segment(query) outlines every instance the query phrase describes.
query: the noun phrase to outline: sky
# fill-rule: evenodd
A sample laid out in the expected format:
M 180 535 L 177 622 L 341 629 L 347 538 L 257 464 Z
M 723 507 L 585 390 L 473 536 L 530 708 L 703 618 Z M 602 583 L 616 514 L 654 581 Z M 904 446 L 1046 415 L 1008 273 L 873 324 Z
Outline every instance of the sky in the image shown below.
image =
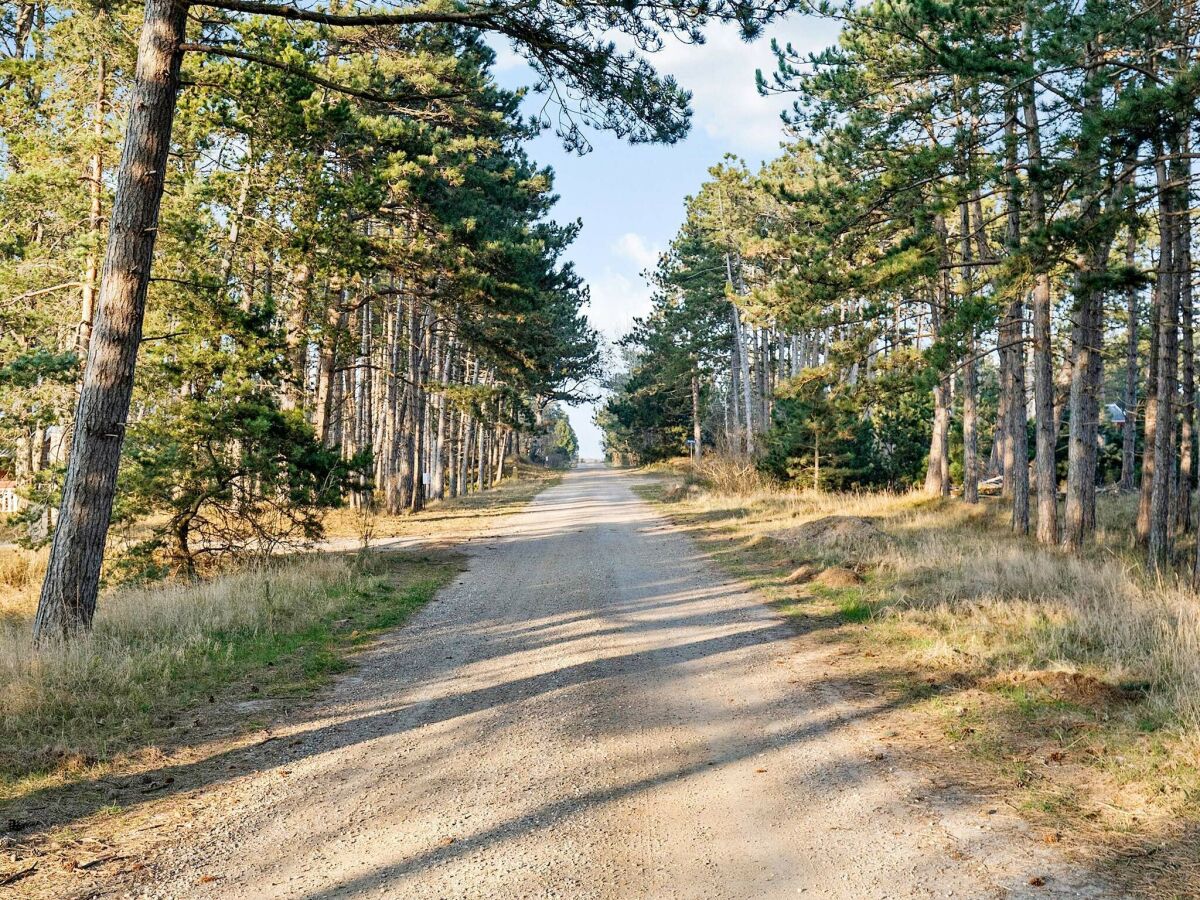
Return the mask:
M 606 134 L 588 133 L 594 149 L 582 157 L 564 150 L 559 140 L 549 131 L 535 139 L 528 148 L 534 160 L 555 170 L 555 189 L 560 198 L 553 215 L 559 221 L 583 220 L 582 232 L 568 254 L 591 290 L 588 318 L 606 340 L 614 340 L 627 331 L 633 318 L 648 311 L 650 291 L 642 273 L 653 265 L 682 222 L 685 198 L 699 189 L 710 168 L 730 152 L 754 166 L 777 155 L 783 135 L 779 114 L 792 103 L 787 96 L 760 97 L 755 86 L 755 70 L 771 71 L 776 64 L 769 45 L 772 37 L 803 52 L 822 49 L 836 40 L 836 24 L 807 16 L 795 16 L 769 29 L 760 40 L 747 45 L 732 27 L 712 26 L 703 45 L 671 43 L 650 58 L 659 71 L 672 74 L 693 96 L 692 133 L 683 141 L 671 146 L 631 146 Z M 567 409 L 580 443 L 580 456 L 585 459 L 601 457 L 601 433 L 593 423 L 594 405 L 584 404 Z M 528 70 L 514 53 L 499 51 L 496 76 L 508 87 L 531 82 Z

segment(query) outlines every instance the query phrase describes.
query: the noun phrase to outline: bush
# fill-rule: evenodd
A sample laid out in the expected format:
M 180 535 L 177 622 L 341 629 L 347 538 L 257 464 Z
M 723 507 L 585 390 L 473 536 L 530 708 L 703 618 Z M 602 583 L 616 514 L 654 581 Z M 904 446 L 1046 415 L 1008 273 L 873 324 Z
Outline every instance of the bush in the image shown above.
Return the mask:
M 809 370 L 810 374 L 783 387 L 777 400 L 772 426 L 764 440 L 763 468 L 780 479 L 796 481 L 823 491 L 877 486 L 899 491 L 910 487 L 922 477 L 929 445 L 931 402 L 929 392 L 915 385 L 901 359 L 890 362 L 888 368 L 853 386 L 841 383 L 835 370 Z
M 733 495 L 749 495 L 766 489 L 774 484 L 774 480 L 766 476 L 750 458 L 727 455 L 712 455 L 702 458 L 692 471 L 695 480 L 716 492 Z

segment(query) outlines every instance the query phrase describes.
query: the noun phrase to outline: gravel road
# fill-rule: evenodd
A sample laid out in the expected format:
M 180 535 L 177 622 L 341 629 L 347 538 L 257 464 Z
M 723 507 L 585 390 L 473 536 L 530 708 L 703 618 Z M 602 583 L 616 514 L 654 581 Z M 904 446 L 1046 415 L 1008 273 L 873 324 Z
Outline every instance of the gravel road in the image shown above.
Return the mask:
M 852 697 L 823 675 L 832 649 L 815 634 L 798 635 L 752 593 L 708 564 L 692 542 L 633 494 L 631 476 L 598 467 L 582 467 L 471 545 L 469 569 L 407 625 L 369 652 L 303 722 L 280 727 L 250 772 L 209 790 L 188 836 L 165 854 L 155 885 L 136 896 L 238 898 L 574 898 L 979 897 L 1114 896 L 1093 876 L 1068 864 L 1015 819 L 965 797 L 926 797 L 925 780 L 892 761 L 879 732 L 888 708 L 880 698 Z

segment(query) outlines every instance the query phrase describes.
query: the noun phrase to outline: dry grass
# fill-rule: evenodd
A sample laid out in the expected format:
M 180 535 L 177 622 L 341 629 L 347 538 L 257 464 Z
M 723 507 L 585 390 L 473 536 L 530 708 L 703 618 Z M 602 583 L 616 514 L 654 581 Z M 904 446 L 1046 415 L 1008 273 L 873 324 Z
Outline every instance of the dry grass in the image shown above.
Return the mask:
M 286 696 L 306 691 L 343 666 L 346 653 L 372 634 L 395 625 L 446 581 L 459 564 L 453 553 L 386 554 L 311 553 L 232 571 L 208 581 L 118 587 L 102 595 L 93 633 L 70 643 L 35 649 L 29 636 L 47 551 L 0 550 L 0 800 L 25 794 L 46 778 L 69 779 L 101 762 L 164 737 L 190 705 L 245 695 Z M 327 524 L 333 547 L 352 551 L 365 528 L 375 537 L 407 537 L 453 545 L 523 505 L 559 475 L 526 467 L 493 490 L 437 504 L 417 515 L 365 517 L 355 510 L 334 511 Z
M 973 509 L 955 501 L 932 500 L 920 494 L 866 493 L 842 494 L 792 490 L 764 483 L 744 491 L 716 486 L 749 481 L 738 463 L 723 467 L 734 475 L 710 476 L 723 465 L 715 458 L 696 474 L 698 483 L 711 486 L 688 501 L 694 512 L 736 522 L 741 536 L 787 543 L 787 533 L 804 532 L 799 526 L 826 516 L 861 517 L 879 526 L 887 538 L 845 536 L 797 548 L 801 556 L 835 565 L 847 564 L 873 572 L 872 598 L 883 613 L 923 621 L 934 629 L 972 634 L 993 633 L 1010 625 L 1018 646 L 992 640 L 976 642 L 970 653 L 989 666 L 1022 663 L 1039 667 L 1089 667 L 1115 682 L 1144 684 L 1149 699 L 1183 727 L 1200 733 L 1200 597 L 1183 585 L 1146 580 L 1126 542 L 1132 530 L 1123 528 L 1132 499 L 1106 496 L 1101 499 L 1102 528 L 1099 545 L 1083 556 L 1072 556 L 1007 532 L 999 503 L 991 502 Z
M 510 461 L 509 474 L 498 486 L 482 492 L 473 492 L 456 498 L 431 502 L 421 513 L 392 516 L 347 508 L 330 511 L 324 522 L 327 538 L 360 541 L 367 534 L 372 541 L 393 538 L 417 538 L 423 540 L 461 540 L 483 529 L 494 519 L 514 512 L 543 490 L 561 479 L 562 472 Z
M 342 656 L 364 635 L 399 623 L 408 612 L 429 598 L 454 570 L 453 561 L 389 556 L 361 560 L 348 556 L 316 555 L 248 569 L 209 581 L 117 590 L 103 597 L 92 634 L 69 642 L 36 648 L 31 644 L 28 617 L 9 616 L 0 625 L 0 797 L 20 795 L 45 775 L 81 771 L 169 731 L 191 704 L 259 691 L 262 684 L 276 697 L 305 690 L 342 666 Z
M 0 550 L 0 623 L 25 620 L 32 617 L 38 589 L 44 576 L 48 554 L 46 550 L 35 551 L 20 549 Z
M 912 711 L 941 722 L 942 740 L 972 748 L 984 782 L 1012 783 L 1012 800 L 1037 819 L 1092 834 L 1098 843 L 1175 848 L 1158 856 L 1166 875 L 1152 886 L 1158 894 L 1178 889 L 1179 860 L 1195 850 L 1195 841 L 1178 836 L 1200 820 L 1200 600 L 1187 586 L 1147 579 L 1131 541 L 1135 498 L 1102 495 L 1098 539 L 1084 555 L 1072 556 L 1009 532 L 1005 508 L 995 499 L 974 507 L 915 494 L 831 494 L 752 482 L 741 466 L 712 459 L 698 472 L 678 463 L 657 496 L 671 505 L 671 514 L 738 574 L 756 580 L 789 613 L 812 622 L 840 619 L 842 627 L 824 636 L 855 648 L 856 663 L 912 695 Z M 827 516 L 864 518 L 884 533 L 874 536 L 871 528 L 812 529 L 804 525 Z M 843 567 L 865 578 L 830 588 L 818 576 L 830 567 Z M 1056 759 L 1054 773 L 1029 777 L 1033 760 L 1040 773 L 1047 758 Z M 950 694 L 929 695 L 929 684 L 949 686 Z M 945 748 L 931 745 L 918 751 L 930 759 Z

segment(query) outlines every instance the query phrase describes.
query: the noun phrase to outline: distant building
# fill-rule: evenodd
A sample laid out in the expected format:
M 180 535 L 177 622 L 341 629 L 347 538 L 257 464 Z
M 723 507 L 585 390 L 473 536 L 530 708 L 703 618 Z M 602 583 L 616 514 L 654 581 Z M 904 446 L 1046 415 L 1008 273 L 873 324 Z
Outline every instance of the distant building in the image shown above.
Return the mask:
M 1125 411 L 1120 405 L 1113 403 L 1108 403 L 1105 407 L 1106 412 L 1111 423 L 1122 430 L 1126 420 L 1126 415 Z
M 13 513 L 18 511 L 24 506 L 24 502 L 17 492 L 17 485 L 15 481 L 9 480 L 0 480 L 0 513 Z

